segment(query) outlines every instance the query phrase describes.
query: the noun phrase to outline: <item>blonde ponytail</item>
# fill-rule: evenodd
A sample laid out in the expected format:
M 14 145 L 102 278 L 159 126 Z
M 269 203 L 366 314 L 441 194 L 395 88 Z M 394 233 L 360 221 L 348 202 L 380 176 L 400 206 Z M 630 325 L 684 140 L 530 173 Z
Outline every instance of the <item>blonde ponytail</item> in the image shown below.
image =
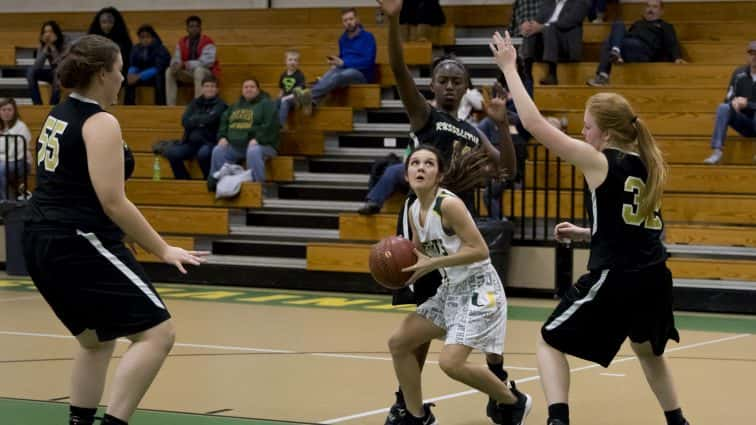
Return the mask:
M 638 216 L 646 218 L 653 218 L 654 211 L 660 206 L 663 190 L 667 175 L 667 167 L 662 154 L 656 143 L 654 138 L 643 121 L 636 116 L 627 100 L 621 95 L 614 93 L 597 93 L 589 98 L 586 104 L 587 111 L 594 119 L 599 129 L 609 134 L 609 145 L 625 150 L 635 150 L 635 145 L 647 170 L 647 175 L 645 189 L 641 195 Z
M 647 169 L 646 189 L 640 198 L 640 203 L 638 214 L 640 217 L 653 218 L 654 211 L 660 207 L 663 189 L 667 176 L 667 167 L 661 151 L 656 143 L 654 138 L 643 121 L 637 118 L 635 124 L 637 131 L 637 138 L 640 156 Z

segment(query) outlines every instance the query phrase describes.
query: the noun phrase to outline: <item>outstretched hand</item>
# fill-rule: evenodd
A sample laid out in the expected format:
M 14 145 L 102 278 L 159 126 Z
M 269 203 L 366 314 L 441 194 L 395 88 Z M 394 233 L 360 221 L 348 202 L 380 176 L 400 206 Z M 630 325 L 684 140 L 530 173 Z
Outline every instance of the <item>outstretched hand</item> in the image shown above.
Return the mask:
M 417 262 L 412 266 L 407 267 L 401 270 L 404 272 L 414 272 L 410 278 L 406 283 L 406 285 L 412 284 L 418 280 L 421 277 L 436 269 L 437 268 L 433 266 L 431 257 L 427 256 L 416 248 L 415 247 L 414 251 L 417 257 Z
M 376 0 L 378 4 L 379 4 L 385 15 L 389 16 L 389 17 L 398 15 L 401 11 L 403 0 Z
M 503 69 L 505 67 L 510 65 L 515 66 L 516 64 L 517 53 L 515 47 L 513 46 L 511 38 L 508 31 L 505 31 L 503 38 L 497 30 L 492 37 L 492 41 L 489 45 L 498 66 Z
M 206 261 L 205 257 L 210 253 L 206 251 L 187 251 L 182 248 L 169 245 L 161 257 L 162 261 L 168 264 L 173 265 L 183 274 L 187 273 L 186 269 L 182 266 L 185 264 L 189 264 L 197 266 Z

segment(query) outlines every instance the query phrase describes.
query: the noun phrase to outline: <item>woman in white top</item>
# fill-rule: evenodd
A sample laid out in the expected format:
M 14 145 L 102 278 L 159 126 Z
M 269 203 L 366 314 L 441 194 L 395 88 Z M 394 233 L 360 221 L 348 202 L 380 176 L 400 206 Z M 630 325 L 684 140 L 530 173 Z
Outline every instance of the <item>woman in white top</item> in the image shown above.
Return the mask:
M 439 358 L 439 365 L 448 376 L 488 394 L 491 398 L 487 412 L 495 423 L 520 425 L 530 409 L 532 402 L 531 397 L 509 387 L 484 365 L 467 362 L 472 349 L 501 355 L 506 323 L 506 300 L 501 282 L 490 261 L 487 245 L 475 224 L 463 201 L 451 192 L 440 187 L 445 170 L 438 149 L 422 145 L 409 155 L 406 164 L 406 177 L 417 198 L 409 208 L 410 222 L 418 260 L 416 264 L 404 270 L 414 272 L 408 283 L 413 283 L 422 276 L 437 269 L 441 272 L 443 282 L 436 294 L 418 307 L 416 312 L 409 315 L 388 342 L 396 374 L 403 392 L 408 412 L 403 423 L 434 424 L 435 420 L 428 405 L 422 404 L 421 372 L 413 351 L 435 338 L 444 338 L 444 345 Z
M 0 136 L 21 136 L 25 140 L 26 150 L 20 137 L 0 137 L 0 200 L 6 199 L 8 194 L 13 193 L 8 184 L 24 176 L 25 172 L 29 170 L 28 166 L 31 162 L 31 135 L 28 127 L 20 118 L 15 100 L 11 98 L 0 98 Z

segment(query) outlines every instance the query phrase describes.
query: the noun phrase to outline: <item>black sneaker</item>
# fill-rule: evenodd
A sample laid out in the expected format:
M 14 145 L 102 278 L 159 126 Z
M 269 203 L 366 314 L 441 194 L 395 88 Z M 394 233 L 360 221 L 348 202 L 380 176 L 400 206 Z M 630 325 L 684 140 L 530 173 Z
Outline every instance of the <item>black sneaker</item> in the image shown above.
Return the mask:
M 547 425 L 567 425 L 566 423 L 559 419 L 551 419 L 548 423 Z
M 521 392 L 517 389 L 514 381 L 510 381 L 511 391 L 518 399 L 516 403 L 512 405 L 499 404 L 495 404 L 493 415 L 489 416 L 494 423 L 501 425 L 525 425 L 525 420 L 532 408 L 532 398 L 530 395 Z
M 436 405 L 432 403 L 423 403 L 424 415 L 422 418 L 417 418 L 405 411 L 405 415 L 399 425 L 438 425 L 435 417 L 431 411 L 430 407 Z
M 396 392 L 396 401 L 391 407 L 385 421 L 385 425 L 396 425 L 400 424 L 407 412 L 405 403 L 399 392 Z

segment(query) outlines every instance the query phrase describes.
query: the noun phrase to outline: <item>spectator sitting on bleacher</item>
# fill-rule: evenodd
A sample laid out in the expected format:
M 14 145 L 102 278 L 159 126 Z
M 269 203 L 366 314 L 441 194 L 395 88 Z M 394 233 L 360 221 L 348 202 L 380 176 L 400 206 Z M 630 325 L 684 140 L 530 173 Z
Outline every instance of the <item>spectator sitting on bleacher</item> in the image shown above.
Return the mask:
M 218 145 L 212 150 L 211 165 L 208 181 L 208 189 L 214 191 L 218 181 L 224 175 L 222 167 L 226 164 L 235 164 L 246 158 L 246 163 L 252 174 L 252 181 L 265 181 L 265 159 L 277 156 L 277 151 L 280 139 L 280 127 L 274 103 L 270 99 L 269 95 L 260 89 L 259 83 L 255 78 L 244 80 L 242 87 L 242 95 L 239 100 L 228 108 L 222 116 L 218 133 Z
M 177 82 L 182 82 L 194 85 L 194 98 L 201 95 L 202 82 L 205 77 L 211 74 L 219 77 L 220 68 L 217 59 L 217 49 L 212 39 L 206 35 L 202 34 L 202 24 L 199 16 L 188 16 L 186 23 L 186 28 L 188 35 L 181 38 L 177 44 L 170 66 L 166 71 L 166 100 L 168 105 L 175 106 L 177 97 Z
M 129 105 L 135 105 L 136 86 L 154 86 L 154 104 L 159 105 L 165 105 L 165 70 L 168 66 L 170 59 L 170 55 L 159 36 L 151 25 L 142 25 L 138 30 L 139 43 L 133 47 L 126 82 L 124 104 Z
M 328 56 L 327 60 L 331 67 L 314 85 L 311 89 L 304 90 L 298 100 L 303 107 L 303 111 L 309 115 L 312 111 L 312 106 L 316 106 L 326 95 L 335 89 L 348 86 L 352 84 L 363 84 L 375 81 L 376 42 L 373 34 L 364 29 L 361 24 L 354 8 L 342 9 L 342 21 L 345 31 L 338 41 L 339 47 L 339 56 Z
M 588 13 L 589 5 L 588 0 L 544 0 L 542 4 L 537 18 L 533 21 L 529 21 L 522 24 L 520 30 L 524 38 L 521 48 L 521 54 L 524 60 L 527 78 L 532 80 L 532 67 L 534 62 L 539 59 L 548 64 L 548 75 L 539 82 L 543 85 L 558 85 L 557 72 L 557 62 L 562 61 L 569 61 L 573 62 L 582 60 L 583 44 L 583 28 L 582 23 Z
M 515 0 L 512 6 L 512 15 L 509 30 L 512 37 L 522 37 L 526 32 L 530 32 L 526 30 L 532 25 L 530 22 L 535 20 L 538 16 L 543 0 Z
M 88 30 L 88 34 L 100 35 L 109 39 L 118 45 L 120 49 L 123 61 L 122 73 L 125 79 L 130 65 L 132 42 L 129 31 L 124 19 L 118 10 L 113 7 L 107 7 L 100 10 L 95 16 Z
M 6 191 L 13 193 L 13 190 L 8 191 L 8 182 L 22 177 L 24 173 L 24 167 L 29 165 L 32 157 L 31 154 L 32 145 L 31 134 L 26 124 L 20 119 L 16 103 L 13 98 L 0 98 L 0 135 L 13 135 L 22 136 L 26 141 L 26 151 L 24 150 L 23 142 L 15 138 L 8 138 L 0 137 L 0 200 L 6 199 Z
M 446 22 L 446 18 L 443 9 L 440 4 L 439 0 L 405 0 L 402 5 L 399 19 L 402 31 L 403 41 L 420 41 L 437 42 L 439 30 Z
M 187 180 L 191 178 L 184 164 L 185 160 L 197 159 L 204 179 L 208 178 L 212 151 L 216 143 L 221 118 L 227 107 L 225 103 L 218 95 L 218 81 L 212 74 L 204 78 L 202 82 L 202 95 L 192 100 L 187 106 L 182 118 L 182 124 L 184 128 L 184 133 L 181 141 L 166 148 L 162 155 L 169 160 L 175 179 Z
M 66 47 L 66 41 L 59 25 L 54 21 L 47 21 L 41 26 L 39 40 L 40 44 L 37 50 L 34 64 L 27 70 L 27 79 L 32 101 L 35 105 L 42 105 L 42 100 L 38 85 L 38 81 L 44 81 L 50 83 L 52 87 L 50 102 L 51 105 L 57 105 L 60 99 L 60 86 L 55 71 L 60 58 Z M 45 62 L 49 64 L 49 68 L 45 66 Z
M 661 19 L 663 15 L 663 5 L 661 0 L 648 0 L 643 15 L 643 19 L 637 20 L 626 30 L 623 22 L 619 21 L 614 23 L 609 37 L 602 47 L 600 55 L 600 60 L 595 77 L 587 81 L 588 85 L 600 87 L 608 85 L 612 63 L 637 62 L 674 62 L 680 64 L 685 62 L 682 58 L 680 46 L 673 25 Z
M 289 50 L 285 52 L 286 69 L 281 75 L 279 79 L 279 97 L 276 102 L 277 108 L 279 111 L 279 122 L 282 128 L 285 126 L 291 107 L 297 105 L 295 90 L 304 90 L 306 82 L 305 77 L 299 68 L 299 63 L 300 53 L 295 50 Z
M 744 137 L 756 138 L 756 40 L 750 42 L 747 51 L 749 55 L 749 64 L 738 68 L 733 72 L 724 104 L 720 104 L 716 112 L 715 125 L 711 141 L 713 153 L 703 161 L 707 164 L 718 164 L 722 158 L 724 144 L 728 127 L 731 127 Z M 756 154 L 752 159 L 756 163 Z

